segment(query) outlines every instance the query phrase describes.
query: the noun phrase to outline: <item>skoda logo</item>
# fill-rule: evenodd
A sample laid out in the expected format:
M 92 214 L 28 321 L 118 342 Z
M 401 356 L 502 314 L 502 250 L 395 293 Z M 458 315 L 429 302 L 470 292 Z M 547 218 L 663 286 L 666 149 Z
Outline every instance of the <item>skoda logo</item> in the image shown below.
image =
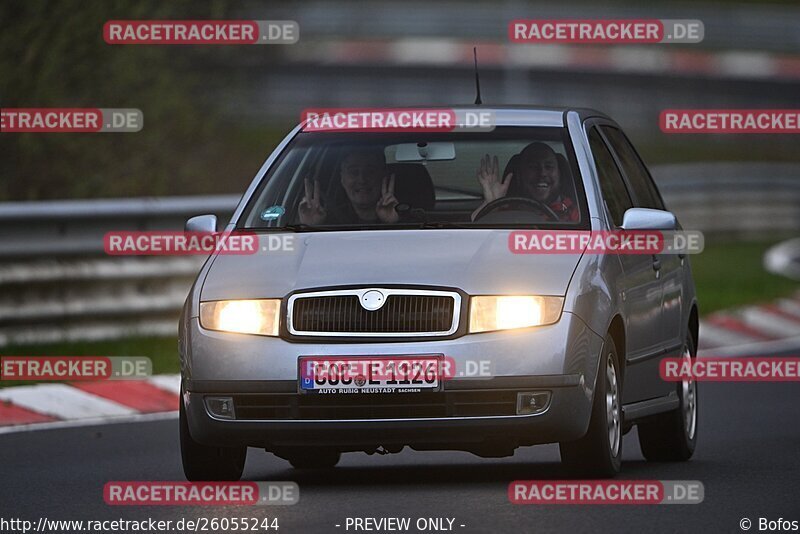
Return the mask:
M 386 298 L 382 292 L 375 290 L 369 290 L 362 295 L 360 300 L 361 306 L 365 309 L 369 311 L 375 311 L 379 309 L 384 305 Z

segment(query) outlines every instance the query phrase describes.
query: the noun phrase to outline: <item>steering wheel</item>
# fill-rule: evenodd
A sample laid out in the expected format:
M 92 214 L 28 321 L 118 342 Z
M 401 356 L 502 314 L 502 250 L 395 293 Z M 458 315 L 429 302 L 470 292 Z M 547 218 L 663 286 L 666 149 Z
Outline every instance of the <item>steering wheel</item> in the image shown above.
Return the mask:
M 526 209 L 543 213 L 549 218 L 556 222 L 560 221 L 558 215 L 547 205 L 535 199 L 524 197 L 501 197 L 486 204 L 475 216 L 474 221 L 509 204 L 520 204 Z

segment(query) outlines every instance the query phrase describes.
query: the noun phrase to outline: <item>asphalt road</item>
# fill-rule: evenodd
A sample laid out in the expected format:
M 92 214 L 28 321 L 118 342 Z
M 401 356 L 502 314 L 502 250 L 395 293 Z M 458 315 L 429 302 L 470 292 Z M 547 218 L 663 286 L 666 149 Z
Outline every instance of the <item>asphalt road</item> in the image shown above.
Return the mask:
M 676 464 L 647 464 L 640 454 L 635 430 L 624 437 L 623 479 L 698 480 L 705 485 L 705 500 L 702 504 L 634 506 L 629 505 L 559 506 L 511 505 L 506 495 L 509 482 L 521 479 L 555 479 L 567 477 L 559 465 L 557 446 L 544 446 L 521 449 L 510 459 L 482 459 L 466 453 L 404 451 L 399 455 L 369 456 L 362 453 L 345 454 L 336 470 L 321 472 L 294 471 L 287 462 L 251 448 L 244 476 L 248 480 L 295 480 L 300 486 L 300 502 L 293 506 L 204 508 L 107 506 L 103 499 L 103 485 L 109 481 L 144 480 L 183 480 L 178 449 L 177 420 L 18 433 L 0 436 L 0 518 L 47 519 L 172 519 L 206 517 L 278 517 L 280 533 L 345 532 L 346 517 L 412 517 L 435 517 L 454 518 L 454 532 L 741 532 L 738 521 L 746 516 L 754 522 L 752 532 L 758 532 L 758 518 L 800 520 L 800 383 L 701 384 L 700 444 L 691 462 Z

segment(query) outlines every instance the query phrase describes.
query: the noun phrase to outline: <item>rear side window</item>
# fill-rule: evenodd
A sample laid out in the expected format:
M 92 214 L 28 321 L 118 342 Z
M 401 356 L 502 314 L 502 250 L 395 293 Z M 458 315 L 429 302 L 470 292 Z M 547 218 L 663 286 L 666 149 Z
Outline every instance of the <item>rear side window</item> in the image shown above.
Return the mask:
M 589 142 L 599 175 L 599 181 L 604 199 L 613 221 L 616 226 L 621 226 L 625 211 L 632 207 L 631 199 L 618 168 L 611 153 L 595 127 L 589 131 Z
M 664 210 L 664 205 L 648 171 L 628 139 L 619 129 L 603 125 L 602 130 L 607 137 L 611 146 L 618 157 L 629 184 L 636 199 L 636 206 L 640 207 Z

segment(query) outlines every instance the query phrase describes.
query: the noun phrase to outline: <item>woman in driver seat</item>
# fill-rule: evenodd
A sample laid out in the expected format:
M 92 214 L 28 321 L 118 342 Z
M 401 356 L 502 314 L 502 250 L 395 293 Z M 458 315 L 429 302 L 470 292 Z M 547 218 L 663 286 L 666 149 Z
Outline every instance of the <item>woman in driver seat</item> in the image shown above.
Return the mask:
M 559 157 L 551 147 L 541 141 L 528 144 L 519 154 L 512 157 L 507 168 L 505 177 L 501 178 L 497 156 L 491 157 L 487 154 L 481 160 L 477 175 L 478 180 L 483 190 L 484 201 L 472 214 L 473 221 L 483 208 L 491 202 L 504 197 L 517 197 L 533 199 L 543 204 L 552 210 L 561 222 L 577 222 L 581 218 L 575 201 L 564 193 Z

